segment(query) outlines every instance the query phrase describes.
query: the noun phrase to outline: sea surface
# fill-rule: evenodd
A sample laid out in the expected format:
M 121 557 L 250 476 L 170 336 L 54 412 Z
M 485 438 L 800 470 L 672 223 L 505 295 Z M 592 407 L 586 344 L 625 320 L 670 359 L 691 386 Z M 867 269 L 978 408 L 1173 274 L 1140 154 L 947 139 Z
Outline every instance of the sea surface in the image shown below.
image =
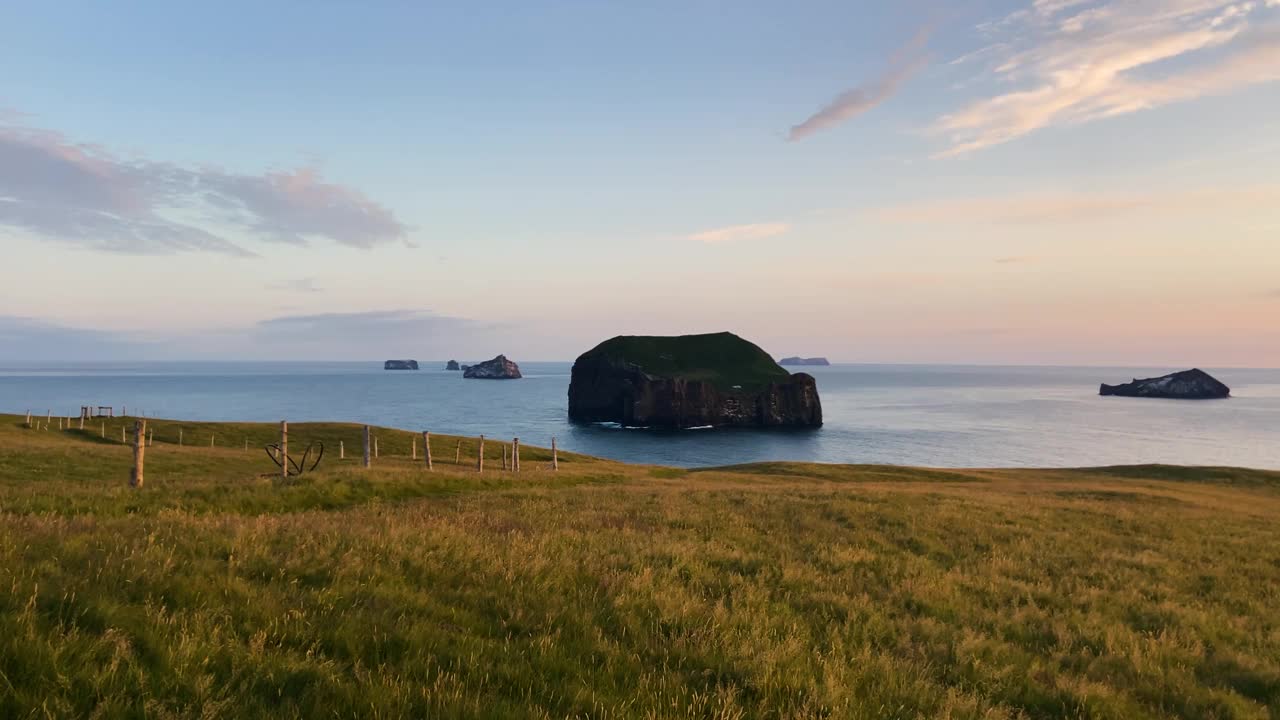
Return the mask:
M 1154 462 L 1280 469 L 1280 370 L 1206 369 L 1234 389 L 1231 400 L 1179 401 L 1099 397 L 1097 385 L 1161 375 L 1181 368 L 1013 367 L 896 365 L 841 365 L 803 369 L 816 376 L 826 423 L 821 429 L 798 431 L 714 430 L 663 432 L 570 424 L 566 415 L 570 362 L 522 362 L 523 381 L 463 380 L 460 373 L 443 371 L 444 362 L 424 362 L 420 371 L 384 371 L 378 363 L 157 363 L 0 365 L 0 412 L 75 415 L 81 405 L 109 405 L 152 417 L 229 421 L 347 421 L 453 434 L 519 437 L 525 444 L 546 445 L 555 435 L 563 449 L 621 460 L 682 466 L 708 466 L 767 460 L 897 464 L 948 467 L 1071 467 Z

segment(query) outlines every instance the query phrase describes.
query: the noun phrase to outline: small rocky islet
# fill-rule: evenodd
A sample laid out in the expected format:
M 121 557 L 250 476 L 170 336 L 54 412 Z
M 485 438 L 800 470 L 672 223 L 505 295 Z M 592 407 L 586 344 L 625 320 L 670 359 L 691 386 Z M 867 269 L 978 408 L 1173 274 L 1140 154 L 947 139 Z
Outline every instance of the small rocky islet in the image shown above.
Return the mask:
M 522 378 L 519 366 L 504 355 L 498 355 L 494 359 L 468 366 L 462 366 L 463 377 L 469 379 L 518 379 Z
M 1207 373 L 1197 368 L 1155 378 L 1135 379 L 1128 383 L 1117 385 L 1101 384 L 1099 394 L 1102 396 L 1112 396 L 1142 398 L 1183 399 L 1221 399 L 1230 397 L 1230 388 Z
M 780 366 L 830 366 L 829 360 L 824 357 L 813 357 L 809 358 L 794 356 L 781 359 L 778 362 Z
M 679 336 L 619 336 L 606 341 L 580 356 L 573 365 L 568 395 L 570 420 L 583 423 L 615 423 L 623 426 L 680 429 L 707 427 L 801 428 L 822 426 L 822 410 L 814 377 L 804 373 L 791 374 L 759 347 L 730 332 Z
M 408 359 L 404 360 L 388 360 L 384 362 L 384 370 L 419 370 L 419 363 L 415 360 Z

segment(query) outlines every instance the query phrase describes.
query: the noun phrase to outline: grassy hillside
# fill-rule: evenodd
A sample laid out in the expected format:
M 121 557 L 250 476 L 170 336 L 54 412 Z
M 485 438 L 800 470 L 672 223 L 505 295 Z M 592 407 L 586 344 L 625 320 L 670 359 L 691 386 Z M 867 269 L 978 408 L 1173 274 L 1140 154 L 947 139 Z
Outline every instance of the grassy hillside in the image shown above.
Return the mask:
M 703 380 L 728 388 L 738 384 L 745 387 L 757 386 L 786 379 L 790 374 L 759 347 L 731 333 L 676 336 L 620 336 L 607 340 L 581 356 L 579 360 L 604 357 L 620 360 L 637 365 L 650 375 Z
M 26 430 L 15 416 L 0 416 L 0 717 L 867 718 L 1266 718 L 1280 715 L 1280 474 L 1255 471 L 1151 467 L 1069 471 L 959 471 L 775 463 L 691 472 L 564 456 L 559 474 L 548 470 L 544 452 L 527 448 L 521 475 L 497 471 L 501 449 L 489 442 L 491 472 L 476 475 L 472 441 L 464 441 L 464 465 L 451 465 L 457 440 L 435 437 L 436 473 L 408 460 L 410 434 L 379 429 L 381 456 L 373 471 L 330 455 L 317 473 L 286 483 L 264 476 L 275 467 L 258 447 L 276 433 L 267 425 L 184 423 L 182 448 L 173 443 L 178 425 L 159 421 L 145 488 L 128 489 L 129 450 L 112 434 Z M 355 425 L 291 425 L 291 446 L 316 437 L 358 448 Z

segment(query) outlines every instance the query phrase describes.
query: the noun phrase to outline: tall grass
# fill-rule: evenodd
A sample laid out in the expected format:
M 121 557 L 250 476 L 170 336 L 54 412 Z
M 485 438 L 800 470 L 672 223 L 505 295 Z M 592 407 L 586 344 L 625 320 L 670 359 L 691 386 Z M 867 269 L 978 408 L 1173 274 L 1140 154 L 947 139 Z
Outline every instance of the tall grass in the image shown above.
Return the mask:
M 0 416 L 0 717 L 1055 718 L 1268 718 L 1280 713 L 1280 475 L 1250 471 L 1144 468 L 1085 471 L 920 471 L 898 468 L 774 465 L 690 472 L 629 466 L 573 456 L 558 474 L 534 465 L 522 475 L 441 465 L 433 475 L 404 458 L 386 457 L 370 472 L 339 462 L 291 483 L 257 477 L 274 467 L 261 451 L 168 446 L 150 454 L 147 487 L 127 489 L 128 450 L 71 433 L 29 431 Z

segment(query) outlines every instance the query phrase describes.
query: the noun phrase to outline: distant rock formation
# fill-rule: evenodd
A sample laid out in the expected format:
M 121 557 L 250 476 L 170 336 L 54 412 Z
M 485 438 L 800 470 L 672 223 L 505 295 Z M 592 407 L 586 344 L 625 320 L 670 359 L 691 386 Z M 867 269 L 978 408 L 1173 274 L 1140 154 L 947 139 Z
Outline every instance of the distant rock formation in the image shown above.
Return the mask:
M 518 379 L 522 377 L 521 373 L 517 364 L 509 360 L 502 354 L 493 359 L 470 366 L 464 366 L 464 378 L 481 379 Z
M 449 360 L 446 365 L 446 371 L 458 371 L 461 369 L 458 362 L 455 360 Z
M 709 427 L 821 427 L 822 411 L 814 377 L 804 373 L 791 375 L 758 346 L 728 332 L 715 334 L 672 337 L 618 336 L 581 355 L 573 365 L 569 393 L 569 418 L 576 422 L 611 422 L 630 427 L 682 428 Z
M 1109 396 L 1178 399 L 1218 399 L 1230 397 L 1230 388 L 1200 369 L 1193 369 L 1156 378 L 1144 379 L 1135 379 L 1129 383 L 1114 386 L 1105 384 L 1101 384 L 1100 395 Z
M 829 366 L 830 362 L 824 357 L 807 358 L 797 357 L 789 357 L 778 361 L 781 366 Z
M 384 370 L 419 370 L 419 366 L 416 360 L 410 360 L 387 360 L 384 365 Z

